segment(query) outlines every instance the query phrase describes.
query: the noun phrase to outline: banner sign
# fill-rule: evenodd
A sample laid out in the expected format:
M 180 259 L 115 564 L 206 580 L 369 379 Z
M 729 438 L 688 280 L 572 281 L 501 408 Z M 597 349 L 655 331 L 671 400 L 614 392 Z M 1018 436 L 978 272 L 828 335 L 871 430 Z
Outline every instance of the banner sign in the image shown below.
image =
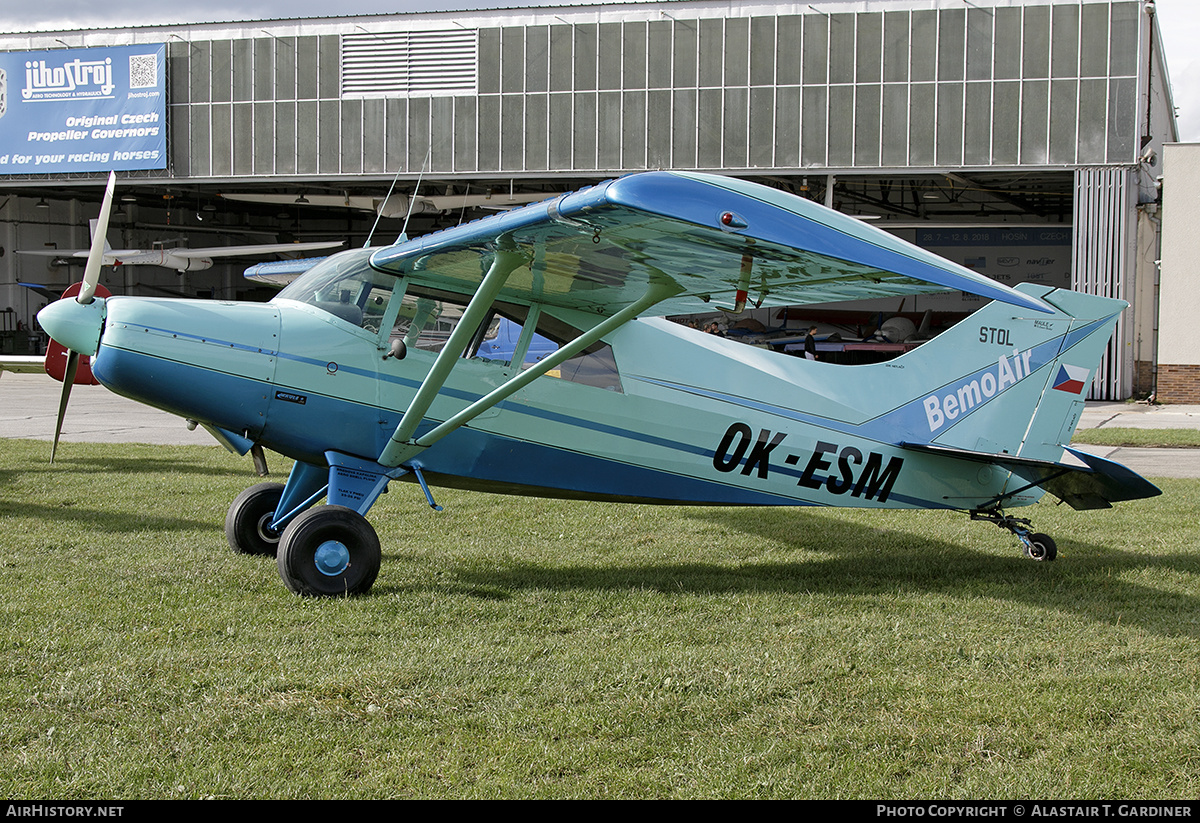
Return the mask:
M 165 46 L 161 44 L 0 53 L 0 175 L 36 174 L 167 168 Z
M 1072 230 L 1069 226 L 1011 224 L 984 228 L 935 228 L 918 230 L 916 240 L 917 245 L 1006 285 L 1012 286 L 1026 282 L 1041 284 L 1067 289 L 1071 288 Z M 951 311 L 963 309 L 972 310 L 987 302 L 987 298 L 971 294 L 953 294 L 931 295 L 921 303 L 923 307 Z

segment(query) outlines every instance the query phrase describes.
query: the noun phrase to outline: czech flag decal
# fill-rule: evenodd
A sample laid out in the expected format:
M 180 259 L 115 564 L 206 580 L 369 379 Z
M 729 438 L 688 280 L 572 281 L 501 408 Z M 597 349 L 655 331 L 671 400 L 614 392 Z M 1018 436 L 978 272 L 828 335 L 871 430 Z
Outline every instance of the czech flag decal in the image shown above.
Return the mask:
M 1053 389 L 1078 394 L 1083 392 L 1090 373 L 1089 369 L 1082 367 L 1060 364 L 1060 368 L 1054 382 Z

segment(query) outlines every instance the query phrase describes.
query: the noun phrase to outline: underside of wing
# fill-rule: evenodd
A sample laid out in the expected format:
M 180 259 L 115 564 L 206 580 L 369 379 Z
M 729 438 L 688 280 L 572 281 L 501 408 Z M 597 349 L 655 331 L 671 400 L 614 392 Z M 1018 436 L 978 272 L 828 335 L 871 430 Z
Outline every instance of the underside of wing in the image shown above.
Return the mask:
M 445 291 L 470 294 L 478 287 L 497 249 L 524 255 L 528 263 L 510 274 L 498 299 L 519 302 L 534 302 L 611 314 L 639 299 L 652 284 L 674 286 L 679 293 L 655 306 L 652 313 L 664 315 L 758 306 L 788 306 L 952 290 L 967 292 L 1039 312 L 1049 311 L 1037 298 L 1022 294 L 866 224 L 799 197 L 752 183 L 719 176 L 672 172 L 647 172 L 609 181 L 601 185 L 382 249 L 372 256 L 372 266 Z

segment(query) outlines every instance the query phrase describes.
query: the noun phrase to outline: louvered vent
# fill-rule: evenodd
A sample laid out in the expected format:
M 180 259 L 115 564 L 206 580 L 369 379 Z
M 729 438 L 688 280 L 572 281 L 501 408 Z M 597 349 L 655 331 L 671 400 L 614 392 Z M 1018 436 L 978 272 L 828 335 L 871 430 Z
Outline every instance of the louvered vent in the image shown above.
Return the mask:
M 342 37 L 342 97 L 359 97 L 473 94 L 477 88 L 477 35 L 474 30 L 457 30 L 375 34 L 349 34 Z

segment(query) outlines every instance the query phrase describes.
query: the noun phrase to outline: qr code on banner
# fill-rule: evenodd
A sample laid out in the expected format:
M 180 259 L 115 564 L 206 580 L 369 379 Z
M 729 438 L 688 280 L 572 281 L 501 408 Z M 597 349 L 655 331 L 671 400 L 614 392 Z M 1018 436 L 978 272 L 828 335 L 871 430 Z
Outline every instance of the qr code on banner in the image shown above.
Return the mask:
M 145 55 L 130 55 L 129 62 L 130 88 L 151 88 L 157 85 L 158 67 L 158 54 L 147 54 Z

